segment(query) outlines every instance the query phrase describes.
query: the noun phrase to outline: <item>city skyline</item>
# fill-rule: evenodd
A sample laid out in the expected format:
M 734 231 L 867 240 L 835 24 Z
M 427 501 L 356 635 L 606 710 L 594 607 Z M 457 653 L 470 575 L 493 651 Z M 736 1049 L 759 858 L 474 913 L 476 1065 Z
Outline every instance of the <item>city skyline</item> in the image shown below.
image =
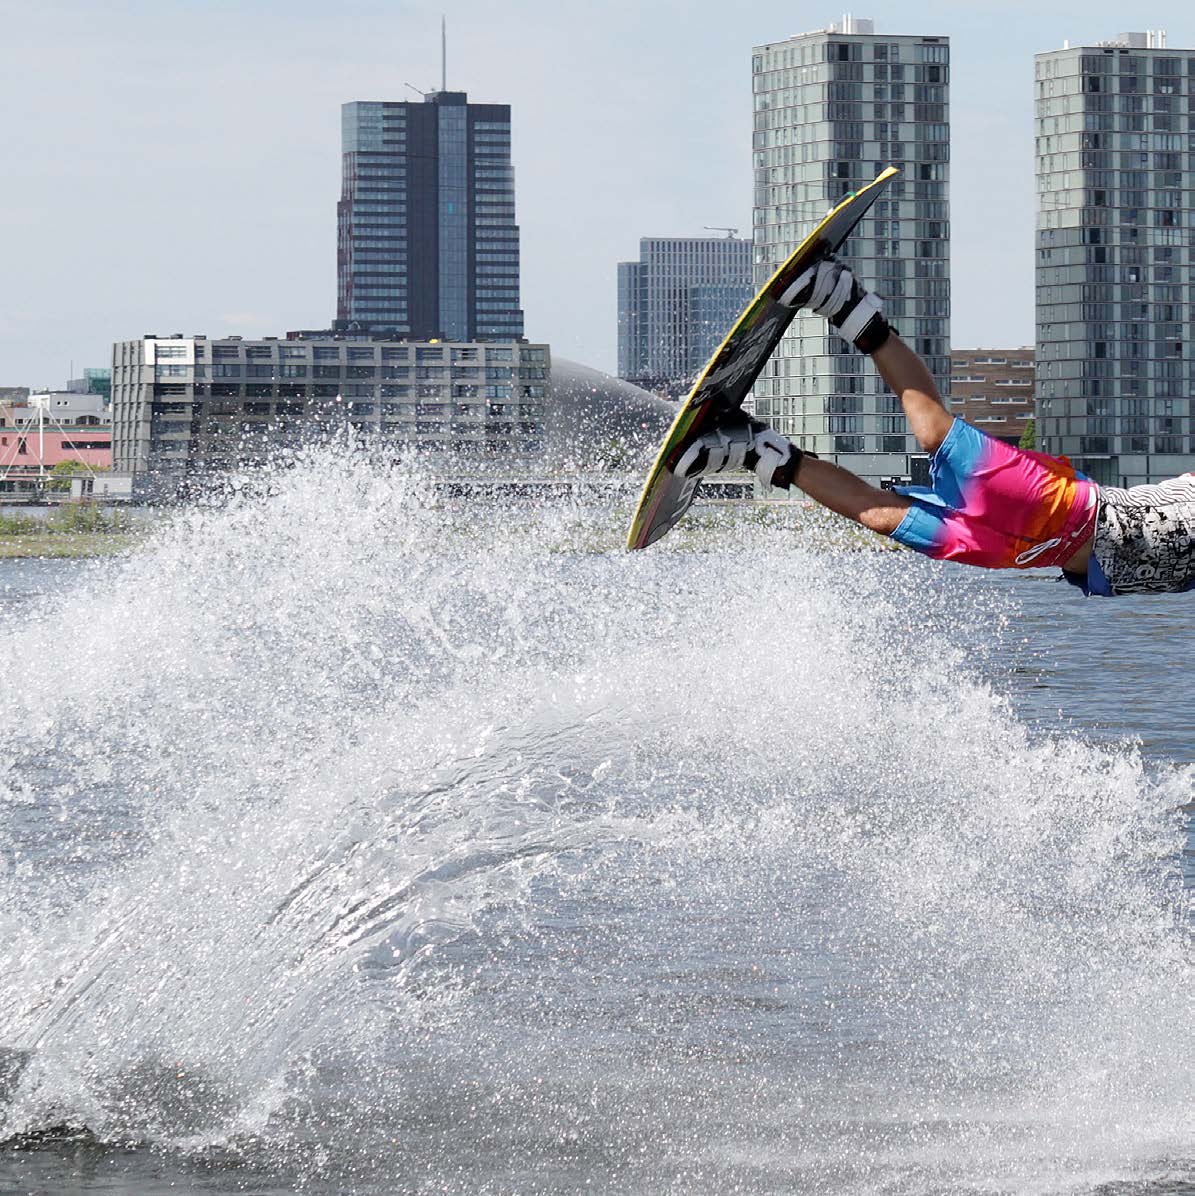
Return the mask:
M 493 14 L 482 4 L 396 6 L 355 0 L 330 13 L 314 3 L 204 4 L 200 23 L 194 5 L 133 1 L 98 12 L 83 4 L 0 5 L 10 35 L 2 51 L 5 110 L 23 114 L 4 125 L 6 159 L 14 168 L 3 198 L 7 287 L 0 302 L 0 384 L 40 386 L 65 379 L 71 360 L 104 363 L 113 341 L 151 331 L 265 333 L 329 323 L 335 284 L 335 234 L 327 215 L 336 198 L 340 104 L 355 99 L 398 99 L 439 83 L 440 10 L 448 14 L 448 83 L 482 102 L 511 103 L 523 246 L 523 300 L 527 337 L 613 374 L 616 370 L 616 263 L 632 257 L 640 236 L 694 236 L 707 224 L 751 227 L 751 48 L 838 21 L 838 10 L 805 10 L 799 22 L 784 4 L 763 3 L 728 31 L 724 10 L 708 5 L 611 6 L 599 26 L 543 3 L 520 3 Z M 1032 9 L 1032 25 L 1009 20 L 1009 5 L 926 4 L 913 13 L 895 4 L 872 3 L 855 14 L 874 19 L 877 31 L 904 35 L 929 28 L 951 38 L 956 72 L 952 97 L 954 344 L 1028 344 L 1033 340 L 1033 60 L 1035 53 L 1112 38 L 1129 26 L 1166 28 L 1172 48 L 1195 44 L 1191 14 L 1150 12 L 1131 20 L 1110 4 L 1061 5 L 1046 15 Z M 42 86 L 51 66 L 57 86 Z

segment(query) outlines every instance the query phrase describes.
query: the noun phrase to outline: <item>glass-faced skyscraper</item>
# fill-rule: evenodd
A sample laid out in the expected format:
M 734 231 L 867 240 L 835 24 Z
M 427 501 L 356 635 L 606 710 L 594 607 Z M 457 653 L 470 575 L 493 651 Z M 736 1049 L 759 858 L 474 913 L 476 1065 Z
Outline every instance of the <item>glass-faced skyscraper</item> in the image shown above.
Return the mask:
M 719 238 L 641 238 L 639 261 L 618 263 L 618 376 L 653 391 L 678 397 L 687 392 L 752 296 L 752 242 L 731 236 Z
M 1163 33 L 1125 33 L 1113 41 L 1036 55 L 1036 148 L 1038 207 L 1036 239 L 1038 442 L 1047 453 L 1065 454 L 1097 481 L 1120 485 L 1155 481 L 1192 469 L 1195 450 L 1195 330 L 1192 326 L 1191 225 L 1195 212 L 1189 114 L 1195 101 L 1195 51 L 1166 49 Z
M 947 37 L 876 35 L 871 21 L 847 19 L 839 26 L 756 47 L 753 53 L 755 203 L 754 208 L 755 282 L 759 287 L 831 207 L 891 164 L 903 170 L 840 251 L 865 283 L 884 297 L 890 320 L 925 359 L 946 395 L 950 380 L 949 159 L 949 43 Z M 918 473 L 919 452 L 907 429 L 898 400 L 889 393 L 869 361 L 830 330 L 822 317 L 799 314 L 754 388 L 756 412 L 803 447 L 837 460 L 872 481 Z
M 337 327 L 359 326 L 363 329 L 409 338 L 461 341 L 517 339 L 524 334 L 519 298 L 519 232 L 515 217 L 509 105 L 468 103 L 465 92 L 430 92 L 423 102 L 352 102 L 342 106 L 342 192 L 338 207 L 338 288 Z

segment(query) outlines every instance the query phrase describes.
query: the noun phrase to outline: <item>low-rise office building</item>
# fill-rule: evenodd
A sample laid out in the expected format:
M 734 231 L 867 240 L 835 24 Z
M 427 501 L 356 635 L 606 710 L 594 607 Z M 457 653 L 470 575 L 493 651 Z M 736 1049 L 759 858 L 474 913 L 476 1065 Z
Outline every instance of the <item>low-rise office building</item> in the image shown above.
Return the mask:
M 9 401 L 0 398 L 0 426 L 14 427 L 23 423 L 87 427 L 108 426 L 108 412 L 102 395 L 68 390 L 40 392 Z
M 375 340 L 318 332 L 263 339 L 147 336 L 114 344 L 112 375 L 113 449 L 115 469 L 165 489 L 195 474 L 249 467 L 322 437 L 347 435 L 362 444 L 388 445 L 435 459 L 463 459 L 478 464 L 533 466 L 544 453 L 544 414 L 550 386 L 549 346 L 515 341 L 479 343 Z
M 54 470 L 72 462 L 78 464 L 80 474 L 91 475 L 111 466 L 111 430 L 101 396 L 68 392 L 31 393 L 18 401 L 0 402 L 0 494 L 32 494 L 45 488 Z
M 998 439 L 1017 446 L 1034 416 L 1035 392 L 1035 354 L 1032 346 L 1010 349 L 952 349 L 951 405 L 954 412 Z

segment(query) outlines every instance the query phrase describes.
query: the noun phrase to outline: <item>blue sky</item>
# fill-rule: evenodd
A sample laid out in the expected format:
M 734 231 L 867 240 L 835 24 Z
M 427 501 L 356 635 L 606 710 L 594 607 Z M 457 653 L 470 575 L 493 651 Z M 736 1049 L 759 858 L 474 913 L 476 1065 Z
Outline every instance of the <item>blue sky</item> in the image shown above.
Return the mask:
M 751 226 L 751 48 L 839 20 L 840 8 L 762 0 L 752 3 L 607 0 L 601 5 L 552 0 L 402 2 L 398 0 L 39 0 L 0 0 L 0 161 L 0 385 L 62 385 L 71 367 L 108 364 L 111 341 L 154 332 L 262 335 L 327 325 L 335 306 L 335 207 L 339 186 L 339 105 L 348 100 L 414 98 L 404 83 L 426 89 L 440 84 L 440 13 L 449 19 L 448 84 L 478 101 L 511 103 L 527 333 L 563 356 L 612 371 L 616 360 L 616 262 L 637 256 L 641 235 L 699 235 L 705 225 Z M 1172 48 L 1195 46 L 1195 8 L 1168 3 L 1126 18 L 1124 5 L 1097 0 L 1082 3 L 873 3 L 852 11 L 875 19 L 877 31 L 951 37 L 953 342 L 960 347 L 1033 343 L 1033 54 L 1063 45 L 1101 41 L 1126 29 L 1165 28 Z

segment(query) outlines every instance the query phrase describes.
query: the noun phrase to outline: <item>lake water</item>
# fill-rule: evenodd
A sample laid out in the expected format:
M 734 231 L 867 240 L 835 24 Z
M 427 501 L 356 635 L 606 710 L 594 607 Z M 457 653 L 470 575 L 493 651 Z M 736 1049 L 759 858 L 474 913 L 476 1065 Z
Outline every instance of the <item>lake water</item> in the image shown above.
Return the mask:
M 0 1192 L 516 1193 L 1195 1193 L 1190 806 L 1195 785 L 1191 596 L 1092 601 L 1040 574 L 998 575 L 935 565 L 908 554 L 824 548 L 819 524 L 800 531 L 728 513 L 639 555 L 613 548 L 617 510 L 434 512 L 418 483 L 318 461 L 280 477 L 273 498 L 180 517 L 151 547 L 124 561 L 0 563 L 0 638 L 6 669 L 0 808 Z

